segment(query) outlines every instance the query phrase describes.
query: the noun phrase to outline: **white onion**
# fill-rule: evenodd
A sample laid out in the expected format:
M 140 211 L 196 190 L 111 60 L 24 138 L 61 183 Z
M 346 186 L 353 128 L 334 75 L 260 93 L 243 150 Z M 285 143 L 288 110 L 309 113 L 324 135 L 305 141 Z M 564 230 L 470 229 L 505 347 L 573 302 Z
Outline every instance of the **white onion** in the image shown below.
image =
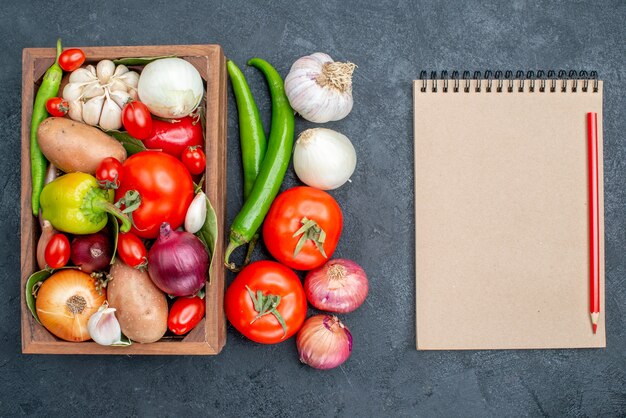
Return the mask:
M 145 66 L 139 78 L 138 87 L 139 99 L 147 106 L 151 113 L 159 117 L 173 119 L 187 116 L 196 109 L 202 99 L 204 91 L 202 78 L 196 68 L 188 62 L 179 58 L 164 58 L 152 62 Z
M 299 137 L 295 145 L 293 161 L 295 171 L 299 179 L 307 185 L 324 190 L 333 190 L 344 184 L 354 172 L 356 165 L 356 152 L 351 142 L 345 135 L 326 128 L 315 128 L 304 131 Z

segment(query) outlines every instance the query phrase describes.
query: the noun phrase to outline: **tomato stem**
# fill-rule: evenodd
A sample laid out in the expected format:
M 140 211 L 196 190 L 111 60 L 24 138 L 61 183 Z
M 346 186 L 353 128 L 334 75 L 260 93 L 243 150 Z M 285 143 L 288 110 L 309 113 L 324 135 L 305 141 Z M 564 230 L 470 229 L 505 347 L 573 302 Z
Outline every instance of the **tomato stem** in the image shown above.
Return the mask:
M 281 314 L 276 309 L 280 303 L 281 297 L 277 295 L 270 294 L 264 295 L 261 290 L 257 290 L 256 294 L 247 286 L 245 286 L 252 301 L 257 314 L 250 323 L 251 324 L 255 322 L 258 319 L 266 315 L 271 314 L 277 319 L 283 330 L 283 339 L 286 335 L 287 329 L 286 324 Z
M 326 235 L 325 231 L 318 225 L 316 221 L 303 217 L 301 221 L 302 226 L 291 236 L 294 238 L 300 235 L 301 236 L 295 248 L 293 257 L 295 258 L 304 246 L 307 240 L 312 240 L 322 255 L 327 258 L 323 245 L 325 241 Z

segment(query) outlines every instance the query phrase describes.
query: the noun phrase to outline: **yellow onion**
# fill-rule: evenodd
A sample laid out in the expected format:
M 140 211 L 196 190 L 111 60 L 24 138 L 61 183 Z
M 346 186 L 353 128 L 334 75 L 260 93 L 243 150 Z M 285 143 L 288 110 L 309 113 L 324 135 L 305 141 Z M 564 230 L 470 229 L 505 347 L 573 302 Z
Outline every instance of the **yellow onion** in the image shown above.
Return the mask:
M 326 315 L 317 315 L 307 319 L 298 333 L 296 341 L 297 347 L 301 362 L 317 369 L 325 370 L 337 367 L 348 359 L 352 350 L 352 337 L 349 330 L 336 316 Z
M 77 342 L 89 340 L 90 336 L 87 325 L 90 317 L 102 306 L 106 299 L 105 289 L 96 289 L 96 281 L 86 273 L 72 269 L 57 271 L 42 284 L 37 295 L 36 304 L 36 311 L 42 325 L 57 337 L 67 341 Z

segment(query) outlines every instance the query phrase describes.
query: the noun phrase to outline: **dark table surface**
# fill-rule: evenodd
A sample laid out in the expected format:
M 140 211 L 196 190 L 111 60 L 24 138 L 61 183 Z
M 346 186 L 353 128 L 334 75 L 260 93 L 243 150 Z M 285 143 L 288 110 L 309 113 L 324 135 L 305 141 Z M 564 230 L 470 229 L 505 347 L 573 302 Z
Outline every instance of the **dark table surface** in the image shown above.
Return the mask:
M 626 2 L 620 0 L 598 2 L 580 1 L 375 1 L 172 2 L 144 1 L 63 2 L 4 1 L 0 15 L 0 118 L 2 173 L 0 262 L 2 286 L 0 301 L 0 415 L 66 416 L 107 414 L 153 416 L 561 416 L 624 416 L 626 412 L 626 176 L 625 111 Z M 345 213 L 345 229 L 335 255 L 359 261 L 368 273 L 372 290 L 365 306 L 343 318 L 354 334 L 354 354 L 341 368 L 323 373 L 299 364 L 294 340 L 270 347 L 249 342 L 229 327 L 227 345 L 217 357 L 127 357 L 34 356 L 21 354 L 19 323 L 19 183 L 21 52 L 24 47 L 51 47 L 60 35 L 66 45 L 121 45 L 221 43 L 227 56 L 242 66 L 250 57 L 261 56 L 274 64 L 284 77 L 295 59 L 318 50 L 359 65 L 354 77 L 355 108 L 345 120 L 325 125 L 349 136 L 357 148 L 358 164 L 351 183 L 333 192 Z M 413 173 L 411 81 L 423 70 L 550 69 L 597 70 L 605 84 L 604 102 L 607 348 L 596 350 L 421 352 L 415 351 Z M 232 93 L 229 86 L 228 219 L 229 223 L 242 203 L 237 121 Z M 268 127 L 270 105 L 264 81 L 255 69 L 244 69 Z M 296 132 L 314 125 L 298 118 Z M 283 187 L 298 184 L 291 170 Z

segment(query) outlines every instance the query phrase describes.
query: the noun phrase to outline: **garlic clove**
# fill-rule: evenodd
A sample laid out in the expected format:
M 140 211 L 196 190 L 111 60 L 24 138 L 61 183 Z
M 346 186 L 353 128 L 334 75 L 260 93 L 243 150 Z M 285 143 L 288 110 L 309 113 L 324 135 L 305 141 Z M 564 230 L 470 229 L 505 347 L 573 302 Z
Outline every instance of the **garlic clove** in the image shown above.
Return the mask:
M 121 64 L 116 67 L 112 77 L 115 78 L 120 76 L 130 71 L 125 65 Z
M 98 80 L 88 69 L 84 68 L 79 68 L 71 73 L 69 79 L 69 83 L 84 83 Z
M 71 119 L 77 121 L 81 122 L 83 121 L 82 116 L 82 112 L 83 102 L 80 100 L 74 100 L 68 102 L 69 106 L 69 110 L 68 114 Z
M 117 76 L 117 80 L 124 82 L 128 87 L 137 88 L 139 79 L 139 75 L 138 73 L 133 71 L 130 71 L 118 77 Z
M 121 340 L 121 328 L 115 314 L 116 309 L 110 308 L 105 304 L 94 314 L 90 318 L 88 322 L 88 330 L 91 337 L 97 344 L 108 346 L 116 343 Z
M 115 70 L 115 65 L 112 61 L 108 60 L 101 60 L 97 65 L 96 70 L 97 76 L 101 84 L 105 84 L 108 83 Z
M 206 196 L 201 190 L 194 198 L 191 203 L 187 211 L 184 223 L 184 226 L 186 231 L 194 234 L 200 230 L 204 224 L 206 220 L 207 208 L 207 201 Z
M 70 101 L 79 100 L 83 93 L 84 89 L 84 85 L 80 83 L 73 83 L 69 82 L 64 88 L 62 93 L 62 97 L 69 102 Z
M 125 90 L 123 91 L 111 91 L 110 96 L 110 97 L 119 107 L 123 109 L 123 108 L 126 104 L 127 103 L 132 100 L 132 98 L 130 94 Z
M 106 130 L 116 130 L 122 127 L 122 111 L 115 101 L 109 97 L 107 97 L 104 102 L 101 113 L 99 122 L 99 126 Z
M 112 78 L 110 84 L 109 89 L 111 92 L 116 91 L 121 91 L 125 92 L 128 90 L 128 86 L 122 81 L 117 79 Z
M 90 125 L 97 125 L 100 119 L 101 114 L 103 107 L 105 96 L 104 95 L 100 96 L 94 97 L 84 103 L 82 110 L 82 117 L 84 122 Z
M 97 83 L 90 84 L 84 87 L 83 94 L 82 96 L 84 100 L 88 100 L 94 97 L 100 96 L 104 94 L 104 89 L 100 84 L 96 82 Z
M 88 65 L 84 68 L 86 69 L 95 77 L 93 78 L 97 78 L 97 74 L 96 69 L 92 64 Z
M 139 100 L 138 93 L 137 89 L 131 88 L 128 92 L 132 100 Z

